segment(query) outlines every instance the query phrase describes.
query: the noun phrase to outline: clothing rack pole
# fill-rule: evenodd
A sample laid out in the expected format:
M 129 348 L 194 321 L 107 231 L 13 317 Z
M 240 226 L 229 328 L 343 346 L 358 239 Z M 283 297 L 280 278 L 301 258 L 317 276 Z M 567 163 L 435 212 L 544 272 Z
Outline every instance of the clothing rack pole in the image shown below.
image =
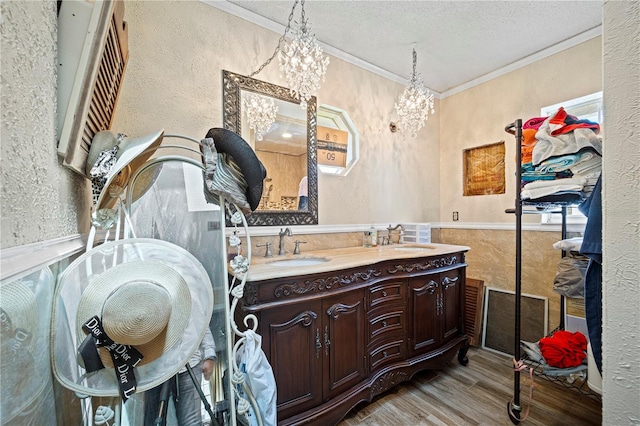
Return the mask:
M 521 150 L 522 138 L 522 120 L 518 119 L 504 129 L 508 132 L 515 135 L 516 147 L 516 168 L 515 191 L 516 240 L 515 254 L 516 256 L 515 269 L 515 312 L 514 319 L 514 359 L 518 362 L 521 358 L 520 342 L 521 338 L 521 270 L 522 246 L 521 234 L 522 226 L 522 203 L 520 194 L 521 190 L 522 170 L 522 154 Z M 514 393 L 512 401 L 507 406 L 510 419 L 514 424 L 520 423 L 520 414 L 522 410 L 520 403 L 520 370 L 514 369 Z
M 561 330 L 565 330 L 565 299 L 564 295 L 560 295 L 560 315 L 558 329 Z M 561 209 L 561 215 L 562 219 L 561 228 L 561 239 L 564 240 L 567 238 L 567 234 L 566 230 L 567 226 L 567 207 L 563 205 Z M 562 258 L 566 257 L 567 253 L 564 249 L 561 255 Z

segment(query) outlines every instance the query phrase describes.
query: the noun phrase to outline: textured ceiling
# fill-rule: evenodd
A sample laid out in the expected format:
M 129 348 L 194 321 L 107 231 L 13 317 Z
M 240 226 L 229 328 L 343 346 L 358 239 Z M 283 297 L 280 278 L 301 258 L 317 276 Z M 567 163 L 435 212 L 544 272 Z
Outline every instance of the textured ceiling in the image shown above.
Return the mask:
M 428 87 L 438 92 L 444 92 L 499 69 L 601 25 L 602 1 L 332 1 L 306 0 L 305 13 L 317 38 L 326 45 L 339 50 L 400 78 L 409 78 L 412 67 L 412 47 L 416 49 L 418 56 L 418 71 Z M 233 1 L 227 2 L 285 26 L 294 1 Z M 301 6 L 297 5 L 294 21 L 299 21 Z

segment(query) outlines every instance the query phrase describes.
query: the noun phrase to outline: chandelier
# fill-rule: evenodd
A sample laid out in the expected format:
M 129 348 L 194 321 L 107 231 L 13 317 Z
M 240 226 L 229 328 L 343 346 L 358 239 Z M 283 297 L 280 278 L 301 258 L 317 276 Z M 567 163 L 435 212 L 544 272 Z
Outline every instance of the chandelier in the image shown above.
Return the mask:
M 319 89 L 321 80 L 323 81 L 329 61 L 328 56 L 324 55 L 323 50 L 318 43 L 305 16 L 304 5 L 304 0 L 302 0 L 301 22 L 296 27 L 290 40 L 284 42 L 278 55 L 280 70 L 284 73 L 291 95 L 300 101 L 301 108 L 306 109 L 307 102 L 311 97 L 313 91 Z
M 312 97 L 312 92 L 319 89 L 321 80 L 323 81 L 329 61 L 328 56 L 324 55 L 323 50 L 312 32 L 305 14 L 304 4 L 306 0 L 301 0 L 301 16 L 300 23 L 296 23 L 293 33 L 287 40 L 296 8 L 300 0 L 295 0 L 294 4 L 288 18 L 288 22 L 283 34 L 280 38 L 274 52 L 270 58 L 258 68 L 259 69 L 248 76 L 252 77 L 261 72 L 278 55 L 280 70 L 284 75 L 291 95 L 300 101 L 301 108 L 306 109 L 308 100 Z
M 409 130 L 414 138 L 417 133 L 424 125 L 428 117 L 429 111 L 434 114 L 434 96 L 419 77 L 419 73 L 416 72 L 417 56 L 415 49 L 413 49 L 413 69 L 409 84 L 405 89 L 395 106 L 396 111 L 400 118 L 400 122 L 401 128 Z
M 254 93 L 243 99 L 243 105 L 246 112 L 249 128 L 255 131 L 256 140 L 261 141 L 263 140 L 263 136 L 267 133 L 276 119 L 278 108 L 272 98 L 267 98 Z

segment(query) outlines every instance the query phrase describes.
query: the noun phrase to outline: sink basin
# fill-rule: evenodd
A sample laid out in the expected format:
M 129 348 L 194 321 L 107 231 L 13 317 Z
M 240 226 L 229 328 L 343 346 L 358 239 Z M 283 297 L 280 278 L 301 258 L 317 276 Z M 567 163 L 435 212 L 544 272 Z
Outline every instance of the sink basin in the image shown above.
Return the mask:
M 436 247 L 428 245 L 407 245 L 405 244 L 394 248 L 395 250 L 406 251 L 413 251 L 432 250 L 436 248 Z
M 330 260 L 326 258 L 310 257 L 306 257 L 304 258 L 295 258 L 280 260 L 272 261 L 267 263 L 267 265 L 274 266 L 289 266 L 293 267 L 302 266 L 307 266 L 314 265 L 322 263 L 329 261 Z

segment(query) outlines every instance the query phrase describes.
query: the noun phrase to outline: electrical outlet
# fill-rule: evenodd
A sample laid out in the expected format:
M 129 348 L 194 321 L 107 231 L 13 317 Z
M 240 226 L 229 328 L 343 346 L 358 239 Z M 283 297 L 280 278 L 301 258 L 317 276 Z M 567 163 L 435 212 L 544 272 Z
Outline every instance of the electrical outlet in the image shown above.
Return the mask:
M 454 211 L 453 214 L 453 221 L 458 221 L 459 217 L 459 215 L 457 211 Z

